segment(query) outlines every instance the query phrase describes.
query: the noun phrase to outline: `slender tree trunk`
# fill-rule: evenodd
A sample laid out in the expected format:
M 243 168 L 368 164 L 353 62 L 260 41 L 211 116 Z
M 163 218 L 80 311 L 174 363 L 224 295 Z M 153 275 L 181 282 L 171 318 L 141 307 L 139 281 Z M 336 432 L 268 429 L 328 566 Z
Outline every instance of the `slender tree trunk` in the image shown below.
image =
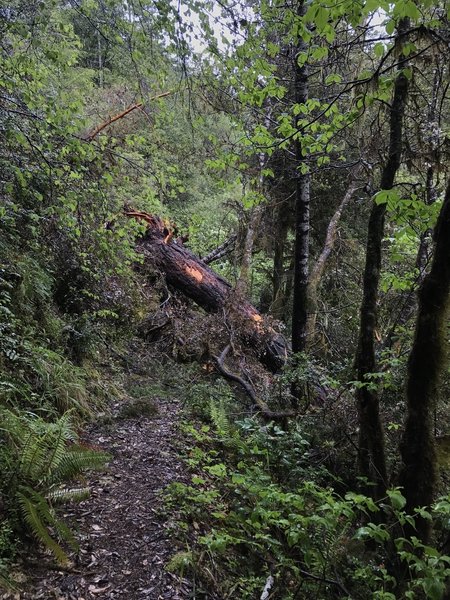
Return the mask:
M 329 223 L 323 248 L 312 269 L 309 278 L 307 290 L 307 302 L 308 310 L 306 330 L 307 344 L 309 349 L 314 346 L 318 305 L 318 290 L 320 285 L 327 261 L 333 249 L 337 234 L 340 220 L 344 209 L 350 201 L 358 187 L 356 181 L 352 180 L 340 204 Z
M 446 330 L 450 289 L 450 179 L 435 233 L 435 250 L 430 272 L 425 276 L 419 291 L 419 307 L 414 342 L 409 359 L 407 389 L 407 418 L 401 446 L 403 465 L 400 475 L 400 483 L 403 487 L 407 503 L 406 508 L 410 514 L 417 507 L 430 505 L 433 500 L 437 478 L 437 469 L 432 417 L 447 347 Z M 424 543 L 428 543 L 432 524 L 426 519 L 419 517 L 416 520 L 416 531 L 410 531 L 410 535 L 417 535 Z
M 310 216 L 310 174 L 302 171 L 307 165 L 303 156 L 301 140 L 295 139 L 295 154 L 297 170 L 296 185 L 295 247 L 294 252 L 294 272 L 292 322 L 292 349 L 294 354 L 304 352 L 306 348 L 307 298 L 309 251 Z M 298 57 L 307 50 L 307 43 L 300 37 L 297 44 L 295 58 L 295 104 L 305 104 L 308 99 L 308 68 L 307 64 L 300 66 L 298 62 Z M 291 389 L 294 405 L 296 405 L 301 394 L 298 386 L 294 384 Z M 306 13 L 306 2 L 302 0 L 299 5 L 298 15 L 301 19 Z
M 381 265 L 381 250 L 384 231 L 386 204 L 377 204 L 373 202 L 368 225 L 366 256 L 363 284 L 363 298 L 360 313 L 360 327 L 359 340 L 356 358 L 357 380 L 362 384 L 357 391 L 357 401 L 359 417 L 359 466 L 361 475 L 375 483 L 375 488 L 370 490 L 375 499 L 384 496 L 387 483 L 387 473 L 384 440 L 384 434 L 379 412 L 379 399 L 377 391 L 371 388 L 368 376 L 376 371 L 375 344 L 375 331 L 377 320 L 377 304 Z M 408 92 L 408 79 L 400 69 L 395 81 L 393 98 L 390 110 L 390 133 L 388 158 L 382 172 L 380 187 L 383 191 L 392 189 L 397 171 L 400 165 L 402 146 L 403 120 Z M 399 25 L 399 33 L 405 31 L 409 22 L 404 18 Z
M 274 247 L 274 254 L 273 265 L 271 314 L 278 319 L 282 319 L 285 313 L 286 296 L 285 292 L 286 280 L 284 265 L 284 258 L 288 229 L 288 224 L 285 218 L 283 218 L 282 212 L 288 210 L 287 206 L 284 202 L 276 213 L 275 217 L 277 222 L 277 229 L 275 234 Z
M 309 257 L 310 211 L 310 175 L 307 170 L 308 166 L 303 156 L 301 140 L 295 139 L 295 153 L 297 173 L 296 180 L 295 203 L 295 236 L 294 259 L 293 296 L 292 321 L 292 350 L 294 355 L 306 351 L 306 330 L 308 309 L 307 304 L 308 269 Z M 308 67 L 306 63 L 300 66 L 298 60 L 299 56 L 308 50 L 307 43 L 299 36 L 294 59 L 295 79 L 295 104 L 305 104 L 308 99 L 309 90 L 308 85 Z M 296 408 L 303 392 L 299 383 L 294 381 L 291 386 L 292 405 Z M 301 19 L 306 13 L 306 0 L 301 0 L 298 9 L 298 15 Z
M 308 311 L 306 331 L 307 343 L 308 348 L 313 349 L 315 345 L 316 324 L 318 307 L 318 291 L 327 261 L 333 249 L 338 229 L 339 224 L 343 211 L 351 199 L 358 186 L 356 180 L 361 170 L 361 163 L 351 172 L 351 181 L 341 202 L 334 214 L 329 223 L 323 248 L 319 256 L 312 267 L 309 278 L 307 292 L 307 303 Z M 361 118 L 358 124 L 357 139 L 364 140 L 359 150 L 361 160 L 365 154 L 372 141 L 367 140 L 365 131 L 366 127 L 366 118 Z M 363 54 L 361 54 L 354 69 L 354 78 L 356 79 L 362 68 L 365 59 Z
M 102 50 L 101 43 L 100 30 L 98 30 L 97 33 L 97 45 L 98 61 L 99 83 L 99 87 L 103 87 L 103 69 Z
M 236 294 L 243 298 L 248 297 L 248 292 L 251 268 L 254 242 L 261 216 L 261 205 L 258 205 L 251 210 L 250 217 L 246 232 L 242 257 L 239 277 L 235 287 Z

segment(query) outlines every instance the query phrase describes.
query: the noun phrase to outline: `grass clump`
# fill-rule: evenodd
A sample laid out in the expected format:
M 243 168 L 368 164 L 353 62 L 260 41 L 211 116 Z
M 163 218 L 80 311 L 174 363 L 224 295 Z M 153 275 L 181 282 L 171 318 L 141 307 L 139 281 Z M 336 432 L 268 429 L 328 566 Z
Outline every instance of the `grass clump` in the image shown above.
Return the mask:
M 123 406 L 120 411 L 118 415 L 118 419 L 130 419 L 142 417 L 150 418 L 158 416 L 158 408 L 153 402 L 146 398 L 139 398 L 128 403 Z

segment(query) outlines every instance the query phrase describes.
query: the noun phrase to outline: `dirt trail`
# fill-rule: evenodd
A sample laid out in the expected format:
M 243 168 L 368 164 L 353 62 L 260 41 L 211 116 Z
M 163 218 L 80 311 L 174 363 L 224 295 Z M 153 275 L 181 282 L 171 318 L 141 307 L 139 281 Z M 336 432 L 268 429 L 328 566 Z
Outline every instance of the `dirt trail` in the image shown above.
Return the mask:
M 103 473 L 95 473 L 90 480 L 91 497 L 79 504 L 67 507 L 63 513 L 78 533 L 80 552 L 74 559 L 73 568 L 64 571 L 51 564 L 47 556 L 27 567 L 29 579 L 20 594 L 0 595 L 2 599 L 29 600 L 33 599 L 82 600 L 100 599 L 144 600 L 186 600 L 192 597 L 190 583 L 167 572 L 164 566 L 176 551 L 170 538 L 169 524 L 159 494 L 169 483 L 185 479 L 184 467 L 177 450 L 176 429 L 178 418 L 178 405 L 174 401 L 160 400 L 157 405 L 158 413 L 153 418 L 139 417 L 124 420 L 115 418 L 111 423 L 91 425 L 84 438 L 86 442 L 110 453 L 112 457 L 108 470 Z

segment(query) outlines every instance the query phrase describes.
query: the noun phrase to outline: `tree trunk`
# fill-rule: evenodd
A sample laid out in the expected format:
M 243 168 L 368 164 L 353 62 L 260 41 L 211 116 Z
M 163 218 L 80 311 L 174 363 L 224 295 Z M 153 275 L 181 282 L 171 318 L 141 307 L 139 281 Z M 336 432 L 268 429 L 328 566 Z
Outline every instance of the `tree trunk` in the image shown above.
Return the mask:
M 152 264 L 164 273 L 168 284 L 183 293 L 209 312 L 217 312 L 229 307 L 229 318 L 234 319 L 242 338 L 258 350 L 261 362 L 275 372 L 283 366 L 287 357 L 286 340 L 268 324 L 260 313 L 245 299 L 239 297 L 239 303 L 233 302 L 235 292 L 230 283 L 218 275 L 189 250 L 172 238 L 162 220 L 146 213 L 130 210 L 125 213 L 130 217 L 144 220 L 147 224 L 147 231 L 138 243 L 137 250 Z
M 394 342 L 397 330 L 401 327 L 404 327 L 411 319 L 417 307 L 416 290 L 422 283 L 429 263 L 431 252 L 431 246 L 433 234 L 431 227 L 421 234 L 415 265 L 418 271 L 417 279 L 415 280 L 414 285 L 407 293 L 397 316 L 386 339 L 385 347 L 391 348 Z M 437 200 L 437 194 L 434 182 L 434 177 L 435 165 L 439 164 L 440 129 L 437 117 L 437 104 L 439 89 L 441 82 L 441 77 L 437 65 L 434 72 L 433 84 L 427 118 L 428 142 L 429 147 L 428 152 L 432 163 L 427 166 L 425 188 L 425 204 L 431 205 Z
M 435 232 L 435 250 L 430 272 L 425 276 L 419 291 L 419 307 L 414 340 L 408 364 L 407 397 L 407 418 L 401 446 L 403 465 L 400 475 L 400 483 L 403 487 L 407 503 L 406 510 L 411 514 L 415 508 L 430 505 L 433 500 L 437 478 L 437 469 L 432 418 L 441 373 L 443 369 L 447 343 L 446 334 L 448 300 L 450 292 L 450 180 Z M 416 531 L 410 531 L 410 535 L 417 535 L 423 543 L 428 544 L 431 531 L 431 522 L 419 516 L 416 520 Z
M 310 218 L 310 179 L 309 168 L 303 156 L 301 140 L 298 136 L 295 140 L 295 155 L 297 171 L 295 197 L 295 233 L 294 256 L 293 296 L 292 315 L 292 350 L 295 355 L 306 351 L 307 297 L 309 250 Z M 308 99 L 309 90 L 308 85 L 308 67 L 306 63 L 300 67 L 298 60 L 299 56 L 309 48 L 301 36 L 298 40 L 294 59 L 295 79 L 295 95 L 294 99 L 296 104 L 305 104 Z M 298 382 L 294 381 L 291 386 L 292 405 L 297 408 L 298 402 L 304 393 Z M 305 15 L 307 6 L 305 0 L 300 0 L 298 15 L 300 19 Z
M 284 320 L 285 316 L 286 302 L 286 275 L 284 267 L 284 255 L 289 225 L 286 216 L 288 209 L 287 202 L 282 202 L 275 214 L 276 226 L 274 244 L 273 273 L 272 276 L 272 298 L 270 310 L 271 314 L 277 319 Z
M 318 303 L 318 291 L 327 261 L 333 249 L 337 233 L 340 220 L 344 209 L 350 201 L 358 186 L 354 179 L 350 184 L 340 204 L 329 223 L 323 248 L 312 269 L 309 277 L 307 291 L 307 302 L 308 310 L 306 330 L 306 338 L 308 348 L 314 348 Z
M 309 247 L 310 213 L 310 174 L 301 172 L 303 167 L 307 167 L 302 152 L 301 139 L 295 139 L 295 153 L 297 169 L 296 188 L 295 251 L 292 322 L 292 349 L 294 353 L 303 352 L 306 348 L 307 298 Z M 307 43 L 300 37 L 297 45 L 295 59 L 295 104 L 305 104 L 308 99 L 308 68 L 305 63 L 302 67 L 298 63 L 298 57 L 307 50 Z M 302 0 L 299 7 L 299 17 L 302 18 L 306 12 L 306 3 Z
M 357 401 L 359 417 L 359 468 L 362 476 L 375 483 L 375 488 L 369 490 L 377 500 L 384 495 L 387 483 L 387 474 L 384 441 L 384 434 L 379 412 L 379 398 L 376 389 L 371 388 L 368 376 L 376 371 L 375 344 L 375 331 L 377 320 L 377 304 L 381 265 L 381 250 L 384 231 L 386 204 L 373 203 L 369 219 L 365 266 L 363 282 L 363 298 L 360 313 L 360 331 L 356 360 L 357 378 L 361 385 L 357 391 Z M 391 190 L 400 164 L 402 148 L 403 121 L 408 91 L 408 80 L 400 69 L 395 81 L 393 98 L 390 110 L 390 133 L 388 158 L 382 172 L 380 188 L 384 190 Z M 409 26 L 407 20 L 403 19 L 399 25 L 399 35 Z M 400 44 L 398 36 L 396 44 Z
M 251 210 L 249 221 L 246 232 L 240 270 L 239 278 L 236 284 L 236 294 L 240 297 L 245 298 L 248 294 L 249 283 L 252 260 L 254 242 L 261 215 L 261 205 L 258 205 Z

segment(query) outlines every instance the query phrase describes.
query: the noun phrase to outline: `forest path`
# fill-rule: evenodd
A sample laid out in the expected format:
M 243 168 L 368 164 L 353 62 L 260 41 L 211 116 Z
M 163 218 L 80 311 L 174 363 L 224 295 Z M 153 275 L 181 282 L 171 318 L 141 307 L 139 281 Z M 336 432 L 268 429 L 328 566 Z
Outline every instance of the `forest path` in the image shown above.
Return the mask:
M 111 454 L 112 458 L 106 471 L 92 474 L 89 482 L 92 492 L 91 497 L 79 504 L 64 507 L 65 520 L 76 530 L 80 546 L 79 554 L 73 557 L 73 566 L 65 571 L 50 563 L 48 556 L 26 567 L 27 581 L 22 592 L 0 597 L 21 600 L 41 599 L 70 600 L 112 599 L 131 600 L 185 600 L 191 597 L 190 584 L 165 570 L 165 565 L 176 550 L 170 537 L 170 523 L 164 509 L 160 493 L 169 483 L 186 479 L 177 444 L 177 424 L 179 420 L 179 406 L 176 401 L 165 399 L 153 400 L 157 413 L 151 417 L 138 416 L 131 418 L 120 418 L 120 403 L 112 408 L 119 415 L 104 423 L 91 424 L 83 437 L 86 442 Z

